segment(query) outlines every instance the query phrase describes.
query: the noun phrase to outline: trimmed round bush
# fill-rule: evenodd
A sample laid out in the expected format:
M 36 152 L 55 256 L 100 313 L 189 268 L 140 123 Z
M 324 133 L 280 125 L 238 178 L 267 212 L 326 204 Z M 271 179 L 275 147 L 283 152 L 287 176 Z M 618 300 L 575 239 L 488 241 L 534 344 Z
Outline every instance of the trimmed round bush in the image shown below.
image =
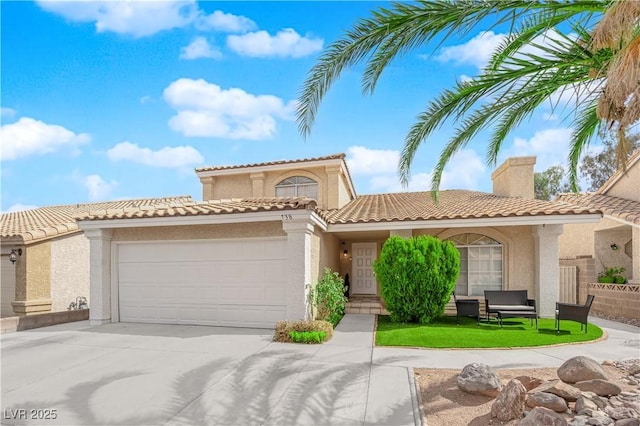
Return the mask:
M 391 236 L 384 244 L 379 258 L 374 263 L 377 281 L 380 283 L 382 296 L 394 322 L 411 322 L 426 324 L 443 315 L 445 307 L 449 301 L 457 280 L 460 268 L 460 256 L 458 251 L 450 241 L 442 241 L 435 237 L 426 235 L 405 239 L 398 236 Z

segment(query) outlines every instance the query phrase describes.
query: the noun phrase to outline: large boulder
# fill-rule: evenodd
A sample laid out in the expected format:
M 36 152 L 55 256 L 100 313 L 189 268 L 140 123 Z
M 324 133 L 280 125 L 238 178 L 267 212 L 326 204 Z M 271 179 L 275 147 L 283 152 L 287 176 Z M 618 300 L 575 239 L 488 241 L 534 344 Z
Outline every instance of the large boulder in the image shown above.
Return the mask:
M 464 367 L 457 379 L 458 387 L 464 392 L 495 397 L 499 394 L 502 389 L 502 384 L 494 369 L 485 364 L 477 363 L 473 363 Z
M 567 411 L 568 407 L 566 401 L 562 398 L 558 396 L 551 393 L 543 392 L 535 392 L 537 393 L 532 393 L 527 396 L 526 403 L 527 406 L 533 408 L 539 406 L 543 407 L 548 408 L 556 412 L 563 412 Z
M 505 421 L 521 418 L 524 412 L 526 394 L 526 390 L 523 384 L 518 380 L 512 378 L 497 397 L 491 408 L 491 413 L 492 417 L 496 417 L 500 420 Z
M 557 371 L 557 375 L 563 382 L 572 384 L 577 382 L 594 379 L 602 379 L 607 380 L 608 378 L 607 374 L 600 364 L 596 361 L 590 358 L 583 356 L 577 356 L 568 360 L 559 367 Z
M 574 383 L 573 386 L 583 391 L 593 392 L 597 395 L 602 396 L 607 396 L 616 395 L 620 394 L 622 390 L 620 386 L 615 383 L 606 380 L 598 379 L 592 379 Z
M 560 397 L 568 401 L 576 401 L 581 395 L 581 391 L 574 387 L 559 380 L 550 380 L 535 388 L 530 393 L 540 392 L 544 392 L 551 393 Z
M 559 414 L 547 408 L 541 407 L 534 407 L 527 415 L 518 425 L 521 426 L 567 426 L 568 424 L 566 420 Z

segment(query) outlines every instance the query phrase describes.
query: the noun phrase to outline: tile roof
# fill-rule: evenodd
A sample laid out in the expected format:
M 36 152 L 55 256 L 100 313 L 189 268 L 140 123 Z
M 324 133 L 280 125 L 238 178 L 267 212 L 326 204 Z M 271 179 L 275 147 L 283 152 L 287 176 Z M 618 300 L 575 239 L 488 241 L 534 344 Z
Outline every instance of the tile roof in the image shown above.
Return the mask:
M 510 197 L 504 197 L 486 193 L 464 190 L 446 190 L 440 192 L 438 204 L 434 203 L 430 192 L 413 192 L 367 195 L 360 196 L 340 209 L 324 212 L 323 216 L 328 223 L 336 224 L 422 220 L 440 220 L 530 216 L 565 215 L 595 213 L 601 213 L 596 209 L 538 200 Z
M 195 169 L 196 172 L 200 172 L 222 170 L 235 169 L 248 168 L 269 166 L 278 165 L 301 163 L 308 162 L 329 160 L 336 159 L 345 159 L 345 153 L 340 153 L 327 156 L 303 159 L 288 160 L 284 160 L 269 162 L 259 163 L 240 165 L 218 166 L 209 166 Z
M 134 208 L 134 206 L 152 206 L 158 204 L 164 204 L 183 203 L 193 201 L 190 196 L 178 196 L 174 197 L 124 200 L 104 202 L 66 205 L 42 207 L 34 209 L 9 213 L 0 214 L 0 234 L 3 241 L 28 242 L 34 242 L 79 231 L 75 217 L 87 213 L 92 210 Z
M 554 202 L 561 202 L 584 207 L 593 208 L 601 210 L 604 214 L 612 216 L 632 224 L 640 225 L 640 202 L 596 193 L 567 193 L 558 195 Z
M 169 205 L 162 205 L 95 210 L 89 211 L 77 216 L 78 220 L 127 219 L 184 216 L 196 216 L 239 213 L 304 209 L 316 209 L 316 200 L 301 197 L 281 198 L 273 198 L 243 198 L 215 200 L 196 202 L 173 203 Z

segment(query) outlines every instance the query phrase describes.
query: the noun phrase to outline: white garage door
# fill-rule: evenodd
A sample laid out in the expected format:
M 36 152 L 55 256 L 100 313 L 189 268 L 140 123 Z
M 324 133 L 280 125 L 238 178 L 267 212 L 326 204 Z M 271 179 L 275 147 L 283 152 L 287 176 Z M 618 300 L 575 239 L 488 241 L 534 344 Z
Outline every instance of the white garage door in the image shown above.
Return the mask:
M 8 256 L 2 256 L 1 259 L 0 292 L 0 317 L 6 317 L 15 316 L 11 302 L 15 301 L 15 274 L 16 266 L 10 262 Z
M 286 238 L 272 239 L 253 239 L 194 242 L 170 242 L 125 244 L 119 245 L 118 255 L 119 309 L 120 321 L 127 322 L 212 325 L 246 327 L 273 328 L 276 321 L 285 319 L 286 310 Z

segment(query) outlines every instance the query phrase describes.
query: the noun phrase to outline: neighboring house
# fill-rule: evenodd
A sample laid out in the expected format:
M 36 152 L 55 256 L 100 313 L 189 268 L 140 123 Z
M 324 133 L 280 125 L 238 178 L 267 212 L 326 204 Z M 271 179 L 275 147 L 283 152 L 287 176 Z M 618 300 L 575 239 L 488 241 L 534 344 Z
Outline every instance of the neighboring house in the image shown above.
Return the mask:
M 89 298 L 89 242 L 84 236 L 75 219 L 76 216 L 86 214 L 92 210 L 115 209 L 193 201 L 187 196 L 169 198 L 143 199 L 44 207 L 0 215 L 1 252 L 1 316 L 27 315 L 36 313 L 64 311 L 79 297 Z M 13 249 L 17 255 L 17 261 L 13 265 L 8 258 Z
M 453 241 L 462 252 L 462 270 L 457 293 L 481 297 L 485 289 L 526 289 L 537 301 L 542 316 L 552 316 L 558 296 L 558 240 L 564 224 L 598 222 L 602 216 L 599 210 L 534 200 L 533 175 L 534 157 L 510 158 L 493 173 L 494 194 L 462 190 L 441 191 L 438 205 L 434 203 L 429 192 L 382 194 L 357 196 L 343 154 L 318 158 L 224 167 L 208 167 L 195 170 L 203 186 L 203 201 L 161 206 L 95 211 L 84 215 L 78 223 L 91 245 L 91 321 L 95 324 L 117 321 L 272 328 L 277 320 L 309 317 L 308 286 L 316 281 L 326 266 L 350 277 L 350 296 L 381 294 L 371 266 L 389 235 L 407 236 L 428 234 Z
M 566 225 L 564 234 L 560 237 L 560 254 L 561 258 L 576 257 L 593 257 L 595 261 L 595 270 L 590 282 L 596 282 L 595 274 L 610 268 L 625 268 L 624 274 L 630 283 L 640 284 L 640 148 L 627 160 L 626 171 L 618 170 L 596 193 L 561 194 L 556 198 L 555 202 L 567 203 L 580 207 L 599 209 L 603 212 L 603 218 L 596 223 Z

